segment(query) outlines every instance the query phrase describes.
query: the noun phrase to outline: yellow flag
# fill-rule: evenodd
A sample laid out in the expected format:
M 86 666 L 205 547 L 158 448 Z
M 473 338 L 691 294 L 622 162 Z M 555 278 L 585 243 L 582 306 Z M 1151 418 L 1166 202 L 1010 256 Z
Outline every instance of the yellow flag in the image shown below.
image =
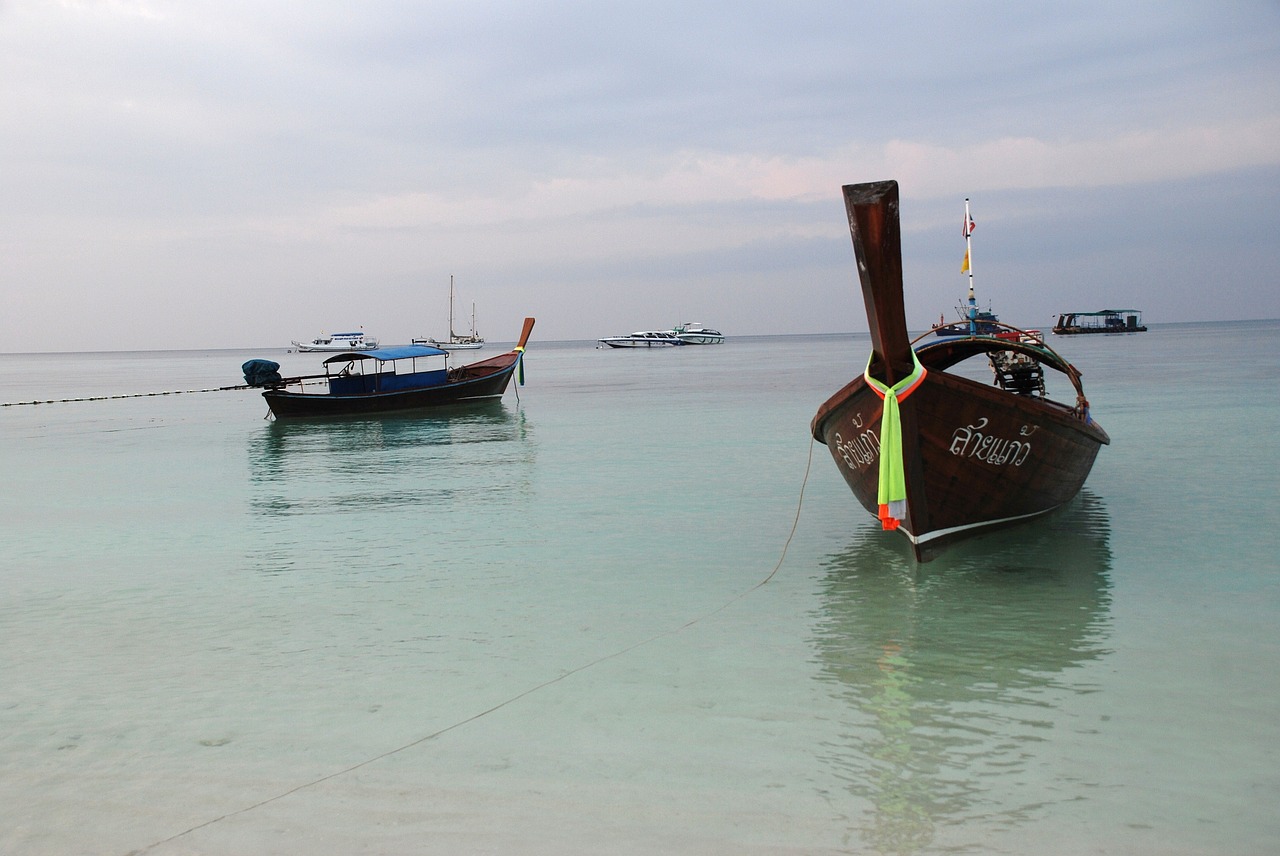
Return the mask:
M 969 271 L 970 267 L 969 255 L 969 251 L 967 249 L 966 251 L 964 259 L 961 270 L 962 273 Z

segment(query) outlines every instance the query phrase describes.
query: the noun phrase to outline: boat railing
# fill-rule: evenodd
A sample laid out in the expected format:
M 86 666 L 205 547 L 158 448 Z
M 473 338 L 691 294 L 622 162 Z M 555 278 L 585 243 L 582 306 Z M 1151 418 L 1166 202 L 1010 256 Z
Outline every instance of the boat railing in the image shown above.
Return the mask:
M 1075 390 L 1077 398 L 1076 406 L 1072 410 L 1076 417 L 1089 422 L 1089 405 L 1083 391 L 1080 371 L 1045 342 L 1043 335 L 1040 330 L 1029 330 L 996 321 L 984 323 L 1003 329 L 995 334 L 979 334 L 967 337 L 972 339 L 1016 342 L 1040 352 L 1046 356 L 1050 365 L 1066 374 Z M 918 336 L 911 341 L 911 347 L 934 334 L 932 330 Z
M 978 338 L 994 338 L 1033 344 L 1047 347 L 1044 343 L 1044 337 L 1041 331 L 1036 329 L 1024 329 L 998 321 L 982 320 L 983 328 L 1000 328 L 999 332 L 971 334 Z M 936 325 L 913 339 L 910 344 L 915 345 L 919 342 L 934 335 L 939 326 Z M 963 326 L 963 322 L 957 322 L 956 326 Z

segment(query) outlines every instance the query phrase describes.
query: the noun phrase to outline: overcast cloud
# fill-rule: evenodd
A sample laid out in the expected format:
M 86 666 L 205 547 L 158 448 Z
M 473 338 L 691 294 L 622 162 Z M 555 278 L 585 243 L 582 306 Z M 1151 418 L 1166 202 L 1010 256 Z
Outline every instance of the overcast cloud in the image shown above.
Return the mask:
M 449 275 L 490 340 L 512 340 L 524 315 L 538 316 L 537 339 L 585 339 L 699 319 L 732 335 L 866 330 L 839 186 L 894 177 L 901 183 L 909 320 L 922 328 L 963 297 L 963 198 L 972 198 L 975 276 L 981 298 L 1012 323 L 1043 326 L 1056 311 L 1136 306 L 1152 322 L 1280 317 L 1280 3 L 1088 2 L 1050 4 L 797 2 L 525 2 L 0 0 L 0 283 L 6 300 L 0 350 L 274 347 L 330 329 L 362 327 L 390 343 L 445 332 Z

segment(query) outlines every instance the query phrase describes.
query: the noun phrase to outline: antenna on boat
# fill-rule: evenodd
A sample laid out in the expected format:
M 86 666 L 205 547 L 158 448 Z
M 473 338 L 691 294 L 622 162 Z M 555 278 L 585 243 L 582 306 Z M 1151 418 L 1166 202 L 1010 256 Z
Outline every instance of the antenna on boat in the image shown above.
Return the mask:
M 971 235 L 976 225 L 970 215 L 969 200 L 966 196 L 965 201 L 965 215 L 963 227 L 963 235 L 966 241 L 966 252 L 962 272 L 967 272 L 969 280 L 968 300 L 969 335 L 977 336 L 977 313 L 971 257 Z
M 450 281 L 449 304 L 449 339 L 452 343 L 456 337 L 453 326 L 454 314 L 454 275 L 450 274 Z

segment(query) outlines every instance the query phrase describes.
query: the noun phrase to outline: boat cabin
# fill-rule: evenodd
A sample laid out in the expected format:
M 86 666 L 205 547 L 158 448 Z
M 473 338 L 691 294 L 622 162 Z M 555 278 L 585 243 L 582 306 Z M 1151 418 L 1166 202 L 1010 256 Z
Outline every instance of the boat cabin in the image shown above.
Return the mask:
M 443 385 L 448 382 L 447 350 L 419 344 L 337 354 L 324 360 L 325 373 L 331 395 L 354 395 L 414 389 Z

